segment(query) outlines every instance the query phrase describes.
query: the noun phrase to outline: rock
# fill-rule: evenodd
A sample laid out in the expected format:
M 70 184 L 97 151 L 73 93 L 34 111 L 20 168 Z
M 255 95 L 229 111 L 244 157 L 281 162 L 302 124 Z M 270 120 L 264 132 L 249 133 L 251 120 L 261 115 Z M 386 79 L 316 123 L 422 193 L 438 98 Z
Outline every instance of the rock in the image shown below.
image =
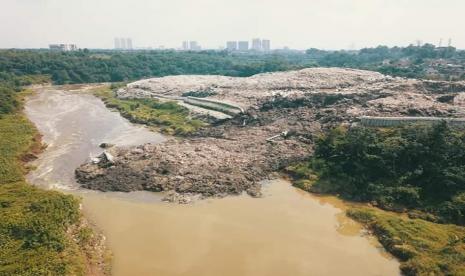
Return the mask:
M 101 148 L 106 149 L 116 146 L 114 144 L 108 143 L 102 143 L 98 146 Z
M 102 155 L 103 158 L 104 156 L 104 160 L 112 164 L 115 163 L 115 158 L 109 153 L 105 151 L 104 151 Z
M 192 202 L 192 200 L 190 196 L 180 194 L 175 191 L 171 190 L 172 191 L 168 191 L 163 198 L 162 201 L 174 203 L 184 204 L 188 204 Z
M 92 164 L 96 164 L 100 163 L 101 159 L 97 157 L 93 157 L 95 158 L 91 158 L 91 162 Z

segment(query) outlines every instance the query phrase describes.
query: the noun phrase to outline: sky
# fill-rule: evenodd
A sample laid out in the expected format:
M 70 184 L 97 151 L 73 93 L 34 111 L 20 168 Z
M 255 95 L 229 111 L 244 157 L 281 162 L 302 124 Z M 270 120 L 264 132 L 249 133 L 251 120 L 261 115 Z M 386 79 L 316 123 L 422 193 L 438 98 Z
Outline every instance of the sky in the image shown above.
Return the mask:
M 460 0 L 0 0 L 0 48 L 44 48 L 53 43 L 75 43 L 81 48 L 114 48 L 114 37 L 131 37 L 135 47 L 158 47 L 162 45 L 168 48 L 179 48 L 183 40 L 196 40 L 204 47 L 216 49 L 224 46 L 227 40 L 250 40 L 255 37 L 272 40 L 272 48 L 281 48 L 285 46 L 296 49 L 318 48 L 325 49 L 356 49 L 381 45 L 396 46 L 406 46 L 419 40 L 423 42 L 438 45 L 442 37 L 444 46 L 452 38 L 452 45 L 465 50 L 465 0 Z

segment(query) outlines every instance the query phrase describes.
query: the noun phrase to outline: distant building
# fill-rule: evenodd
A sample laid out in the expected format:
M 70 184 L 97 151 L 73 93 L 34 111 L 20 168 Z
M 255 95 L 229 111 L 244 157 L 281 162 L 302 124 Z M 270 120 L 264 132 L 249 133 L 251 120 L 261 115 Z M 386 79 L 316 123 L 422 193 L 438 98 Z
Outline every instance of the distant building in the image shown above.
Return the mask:
M 261 51 L 262 49 L 262 43 L 261 39 L 257 38 L 256 38 L 252 40 L 252 49 L 257 51 Z
M 189 44 L 189 49 L 192 51 L 197 51 L 201 50 L 201 48 L 197 41 L 190 41 Z
M 59 51 L 76 51 L 78 49 L 76 45 L 77 44 L 50 44 L 49 47 L 50 50 Z
M 185 51 L 189 50 L 189 42 L 187 41 L 183 41 L 182 44 L 182 50 L 186 50 Z
M 121 49 L 121 47 L 120 38 L 114 38 L 114 49 Z
M 241 51 L 248 51 L 249 49 L 249 42 L 247 41 L 239 41 L 238 44 L 238 50 Z
M 229 51 L 236 51 L 238 49 L 238 45 L 237 41 L 228 41 L 226 44 L 226 49 Z
M 126 49 L 128 50 L 132 50 L 133 48 L 132 40 L 131 38 L 127 38 L 126 41 Z
M 126 39 L 122 38 L 120 38 L 120 44 L 121 48 L 119 48 L 124 50 L 127 49 L 126 44 Z
M 134 48 L 133 43 L 131 38 L 115 38 L 114 41 L 114 49 L 119 50 L 131 50 Z
M 262 39 L 262 50 L 265 51 L 270 51 L 271 49 L 271 41 L 269 40 L 264 39 L 263 41 Z

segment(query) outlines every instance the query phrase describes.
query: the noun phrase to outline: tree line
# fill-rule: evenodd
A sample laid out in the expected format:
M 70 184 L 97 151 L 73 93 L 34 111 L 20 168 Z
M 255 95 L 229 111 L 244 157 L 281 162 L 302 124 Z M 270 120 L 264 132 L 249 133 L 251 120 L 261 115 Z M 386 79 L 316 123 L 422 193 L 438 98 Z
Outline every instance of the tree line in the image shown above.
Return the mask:
M 362 127 L 345 128 L 341 127 L 333 129 L 317 140 L 314 155 L 306 168 L 313 174 L 319 176 L 312 189 L 339 194 L 347 198 L 358 201 L 370 202 L 384 208 L 393 210 L 412 209 L 420 210 L 435 215 L 427 219 L 443 222 L 450 222 L 461 225 L 465 225 L 465 131 L 451 128 L 444 122 L 433 126 L 423 125 L 415 125 L 385 129 Z M 306 173 L 310 172 L 300 169 Z

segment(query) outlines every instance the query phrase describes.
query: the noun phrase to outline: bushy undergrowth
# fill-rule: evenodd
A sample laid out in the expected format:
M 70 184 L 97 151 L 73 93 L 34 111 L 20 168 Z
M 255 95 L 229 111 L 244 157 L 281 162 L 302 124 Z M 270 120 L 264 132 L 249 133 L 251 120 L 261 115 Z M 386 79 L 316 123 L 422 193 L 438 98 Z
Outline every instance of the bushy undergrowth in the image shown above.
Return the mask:
M 349 129 L 343 128 L 337 128 L 332 130 L 317 141 L 313 158 L 306 164 L 289 168 L 298 178 L 308 179 L 310 175 L 317 176 L 309 188 L 315 191 L 337 193 L 352 200 L 371 202 L 384 208 L 394 210 L 415 209 L 432 214 L 429 218 L 441 222 L 448 222 L 465 225 L 465 131 L 452 129 L 445 123 L 432 126 L 424 125 L 415 125 L 397 128 L 381 129 L 358 127 Z
M 371 207 L 359 207 L 350 209 L 347 213 L 351 217 L 367 226 L 377 237 L 386 249 L 400 260 L 402 272 L 407 275 L 465 275 L 465 227 L 458 225 L 465 225 L 465 134 L 463 130 L 452 129 L 444 123 L 435 126 L 419 125 L 381 129 L 360 127 L 350 128 L 335 128 L 319 138 L 316 143 L 314 156 L 307 162 L 288 167 L 287 171 L 295 178 L 295 186 L 311 192 L 332 193 L 348 199 L 370 203 L 382 208 L 397 211 L 407 211 L 410 218 Z
M 50 77 L 45 75 L 25 76 L 17 76 L 4 72 L 0 72 L 0 116 L 14 112 L 19 107 L 19 103 L 17 99 L 17 94 L 21 89 L 20 87 L 28 85 L 41 83 L 45 83 L 50 81 Z
M 34 127 L 20 111 L 21 103 L 21 95 L 14 91 L 15 109 L 0 117 L 0 275 L 85 275 L 85 256 L 81 249 L 68 232 L 69 227 L 78 223 L 80 217 L 78 200 L 72 196 L 52 191 L 45 191 L 27 184 L 24 179 L 25 170 L 23 162 L 28 159 L 28 152 L 32 149 L 41 147 L 37 138 L 37 131 Z
M 116 98 L 113 91 L 108 87 L 100 88 L 94 91 L 94 94 L 101 98 L 105 103 L 107 107 L 114 108 L 120 112 L 122 116 L 133 122 L 158 127 L 163 132 L 169 134 L 182 135 L 186 135 L 193 132 L 206 124 L 202 122 L 202 121 L 190 118 L 188 110 L 175 102 L 164 102 L 154 99 L 122 99 Z

